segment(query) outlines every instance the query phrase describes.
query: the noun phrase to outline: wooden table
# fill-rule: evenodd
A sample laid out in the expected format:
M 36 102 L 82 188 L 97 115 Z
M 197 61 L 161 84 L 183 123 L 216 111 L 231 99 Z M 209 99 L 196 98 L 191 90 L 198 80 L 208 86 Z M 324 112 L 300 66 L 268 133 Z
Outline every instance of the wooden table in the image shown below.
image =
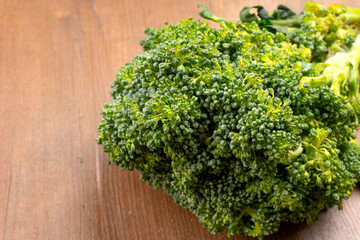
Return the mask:
M 26 1 L 0 0 L 0 136 L 0 239 L 12 240 L 33 239 L 172 239 L 226 239 L 224 232 L 213 236 L 199 224 L 195 216 L 179 207 L 161 190 L 156 190 L 140 181 L 138 172 L 126 172 L 115 166 L 107 166 L 107 156 L 95 142 L 98 124 L 101 118 L 99 112 L 103 104 L 110 101 L 110 85 L 117 69 L 142 51 L 138 42 L 146 35 L 142 32 L 146 26 L 162 26 L 165 20 L 175 24 L 179 19 L 191 16 L 197 18 L 197 0 L 172 1 L 168 0 L 126 0 L 52 1 L 40 0 Z M 318 222 L 310 226 L 303 224 L 283 224 L 278 234 L 266 239 L 360 239 L 360 192 L 357 188 L 350 199 L 344 202 L 344 210 L 330 209 L 321 214 Z M 305 1 L 217 1 L 203 0 L 217 15 L 237 20 L 239 10 L 245 5 L 261 4 L 271 9 L 282 3 L 300 11 Z M 360 2 L 356 0 L 338 0 L 347 6 L 360 7 Z M 231 239 L 247 239 L 242 236 Z

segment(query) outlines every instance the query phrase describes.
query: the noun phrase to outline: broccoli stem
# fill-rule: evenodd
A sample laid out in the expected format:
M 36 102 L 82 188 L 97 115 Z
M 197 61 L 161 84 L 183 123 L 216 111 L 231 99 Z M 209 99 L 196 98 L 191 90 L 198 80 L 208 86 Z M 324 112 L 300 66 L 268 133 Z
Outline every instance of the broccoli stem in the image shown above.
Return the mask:
M 214 15 L 208 8 L 205 4 L 199 3 L 198 6 L 202 7 L 202 9 L 199 13 L 200 16 L 206 19 L 212 20 L 212 21 L 216 22 L 220 22 L 224 20 L 224 19 L 221 18 Z
M 278 20 L 271 20 L 271 23 L 275 25 L 285 26 L 290 25 L 297 24 L 302 20 L 303 16 L 303 15 L 299 14 L 301 15 L 298 15 L 294 18 Z
M 359 24 L 360 22 L 360 8 L 347 8 L 347 10 L 345 14 L 344 14 L 346 18 L 346 24 L 350 25 L 351 24 Z
M 215 16 L 208 8 L 205 4 L 199 3 L 198 6 L 202 7 L 202 9 L 199 13 L 200 16 L 206 19 L 214 21 L 219 23 L 223 26 L 224 25 L 230 28 L 234 28 L 236 27 L 236 23 L 226 19 L 224 19 L 220 17 Z
M 297 32 L 299 32 L 300 29 L 295 27 L 291 27 L 278 25 L 269 25 L 268 28 L 274 29 L 278 32 L 280 32 L 284 33 L 287 37 L 291 39 L 292 38 L 294 37 Z

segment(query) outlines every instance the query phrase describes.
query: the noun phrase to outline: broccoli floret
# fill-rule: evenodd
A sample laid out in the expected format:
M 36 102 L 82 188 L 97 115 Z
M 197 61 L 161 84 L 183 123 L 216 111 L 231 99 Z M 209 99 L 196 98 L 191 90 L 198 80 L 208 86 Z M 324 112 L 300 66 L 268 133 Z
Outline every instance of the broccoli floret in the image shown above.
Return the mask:
M 151 28 L 146 29 L 147 37 L 141 42 L 144 52 L 122 67 L 116 74 L 111 93 L 112 102 L 105 105 L 101 112 L 103 118 L 98 128 L 99 134 L 97 141 L 108 155 L 111 163 L 127 170 L 138 170 L 141 174 L 141 179 L 171 195 L 176 203 L 195 214 L 201 223 L 213 233 L 225 230 L 229 236 L 240 234 L 261 238 L 277 231 L 281 222 L 314 222 L 322 209 L 336 205 L 341 208 L 342 200 L 348 198 L 360 175 L 360 148 L 353 142 L 354 132 L 358 125 L 358 93 L 359 77 L 355 72 L 359 64 L 356 45 L 352 46 L 350 51 L 336 54 L 325 62 L 317 63 L 311 62 L 317 54 L 314 49 L 294 44 L 294 40 L 280 31 L 271 31 L 258 21 L 236 23 L 217 17 L 202 4 L 201 16 L 219 22 L 223 28 L 218 29 L 210 28 L 206 22 L 183 19 L 177 25 L 167 24 L 159 29 Z M 285 21 L 304 19 L 303 15 L 296 15 L 282 5 L 273 15 Z M 327 10 L 311 8 L 309 3 L 306 10 L 318 17 L 330 17 Z M 248 10 L 242 11 L 243 21 L 252 17 Z M 342 56 L 344 67 L 336 65 L 338 56 Z M 336 16 L 345 12 L 340 8 L 339 12 L 331 10 Z M 261 15 L 265 16 L 264 9 L 258 6 Z M 351 76 L 349 82 L 345 76 Z
M 360 35 L 358 35 L 355 42 L 350 51 L 344 52 L 339 52 L 325 61 L 326 66 L 322 73 L 317 76 L 303 77 L 300 82 L 300 88 L 307 87 L 314 88 L 322 86 L 329 86 L 332 91 L 338 96 L 342 96 L 349 101 L 348 104 L 353 110 L 355 119 L 352 121 L 356 124 L 358 124 L 358 117 L 360 113 L 359 86 L 359 76 L 360 54 Z
M 353 8 L 347 8 L 340 4 L 334 4 L 327 7 L 321 4 L 314 2 L 306 2 L 304 11 L 298 15 L 283 5 L 279 5 L 277 9 L 270 15 L 262 6 L 255 6 L 258 10 L 258 19 L 255 14 L 250 14 L 249 11 L 252 7 L 246 7 L 241 11 L 240 20 L 243 22 L 259 22 L 259 25 L 271 31 L 277 31 L 285 33 L 292 42 L 300 46 L 302 45 L 308 48 L 312 51 L 312 61 L 321 62 L 338 52 L 348 50 L 353 44 L 357 31 L 357 27 L 360 22 L 360 13 L 359 9 Z
M 359 182 L 360 180 L 360 148 L 356 141 L 357 140 L 352 140 L 339 147 L 340 151 L 339 158 L 348 171 L 352 173 Z

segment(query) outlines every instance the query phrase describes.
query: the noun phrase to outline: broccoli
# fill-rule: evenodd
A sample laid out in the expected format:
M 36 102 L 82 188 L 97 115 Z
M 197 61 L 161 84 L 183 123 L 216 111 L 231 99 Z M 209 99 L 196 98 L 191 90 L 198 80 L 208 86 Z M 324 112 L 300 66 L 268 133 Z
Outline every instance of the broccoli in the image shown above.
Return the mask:
M 327 7 L 321 4 L 313 2 L 306 2 L 304 10 L 301 14 L 297 15 L 285 6 L 281 5 L 270 15 L 262 6 L 244 7 L 240 15 L 240 19 L 245 22 L 257 21 L 259 25 L 271 31 L 279 31 L 285 33 L 292 42 L 298 45 L 303 45 L 312 50 L 312 60 L 320 62 L 331 56 L 337 52 L 348 50 L 353 44 L 357 31 L 357 26 L 360 22 L 360 10 L 355 8 L 347 8 L 340 4 L 334 4 Z M 255 14 L 250 14 L 249 11 L 252 7 L 258 9 L 258 19 Z
M 359 181 L 360 181 L 360 148 L 357 143 L 355 139 L 351 141 L 347 142 L 343 145 L 339 147 L 340 151 L 339 158 L 344 165 L 346 169 L 353 174 L 355 178 Z
M 105 105 L 101 112 L 103 118 L 98 127 L 97 143 L 102 145 L 112 164 L 118 165 L 123 169 L 140 171 L 142 180 L 170 194 L 176 203 L 195 214 L 201 223 L 213 234 L 225 230 L 228 236 L 240 234 L 261 238 L 277 231 L 281 222 L 314 222 L 322 209 L 336 205 L 341 209 L 342 200 L 349 198 L 360 175 L 360 148 L 356 145 L 354 132 L 359 126 L 358 118 L 359 112 L 359 37 L 342 46 L 341 51 L 331 56 L 324 62 L 316 62 L 324 57 L 324 53 L 303 44 L 299 44 L 285 32 L 276 30 L 250 14 L 248 8 L 242 10 L 241 21 L 234 22 L 215 16 L 204 4 L 199 15 L 220 23 L 221 29 L 210 28 L 205 21 L 196 21 L 191 18 L 183 19 L 176 25 L 168 24 L 158 29 L 146 28 L 147 37 L 141 42 L 144 52 L 120 68 L 112 85 L 112 102 Z M 310 36 L 305 28 L 301 28 L 304 17 L 293 13 L 282 5 L 269 21 L 282 21 L 296 19 L 300 22 L 301 36 Z M 326 9 L 341 8 L 338 12 L 334 10 L 325 11 L 322 16 L 334 12 L 339 16 L 349 12 L 345 7 L 337 5 Z M 305 12 L 314 11 L 307 2 Z M 306 24 L 311 25 L 315 18 L 307 18 Z M 352 30 L 340 24 L 352 36 Z M 328 44 L 324 47 L 328 50 L 333 46 Z M 257 5 L 260 12 L 265 10 Z M 358 21 L 352 17 L 351 23 Z

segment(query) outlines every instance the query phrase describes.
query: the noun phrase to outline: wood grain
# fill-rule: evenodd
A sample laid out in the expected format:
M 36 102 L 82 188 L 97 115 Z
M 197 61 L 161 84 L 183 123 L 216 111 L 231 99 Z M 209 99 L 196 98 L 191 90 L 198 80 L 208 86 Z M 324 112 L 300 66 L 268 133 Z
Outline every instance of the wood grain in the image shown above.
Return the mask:
M 191 17 L 197 18 L 197 0 L 172 1 L 168 0 L 124 0 L 120 1 L 108 0 L 47 1 L 43 0 L 23 1 L 0 0 L 0 133 L 0 239 L 8 240 L 27 239 L 179 239 L 226 239 L 224 232 L 213 236 L 199 224 L 195 216 L 177 206 L 170 197 L 140 181 L 138 172 L 126 172 L 115 166 L 107 166 L 107 157 L 95 142 L 98 124 L 101 118 L 99 112 L 104 103 L 110 101 L 110 84 L 117 69 L 142 51 L 138 43 L 144 36 L 143 29 L 148 26 L 160 27 L 166 21 L 176 23 L 180 18 Z M 271 236 L 266 239 L 360 239 L 360 192 L 357 188 L 350 199 L 344 202 L 344 210 L 330 209 L 321 214 L 318 222 L 311 226 L 290 224 L 283 224 L 278 234 Z M 261 4 L 270 9 L 282 3 L 300 11 L 305 1 L 217 1 L 203 0 L 215 13 L 226 18 L 236 19 L 241 6 Z M 341 0 L 344 5 L 360 8 L 360 3 L 355 0 Z M 244 237 L 234 237 L 231 239 L 248 239 Z M 329 4 L 338 1 L 325 1 Z

